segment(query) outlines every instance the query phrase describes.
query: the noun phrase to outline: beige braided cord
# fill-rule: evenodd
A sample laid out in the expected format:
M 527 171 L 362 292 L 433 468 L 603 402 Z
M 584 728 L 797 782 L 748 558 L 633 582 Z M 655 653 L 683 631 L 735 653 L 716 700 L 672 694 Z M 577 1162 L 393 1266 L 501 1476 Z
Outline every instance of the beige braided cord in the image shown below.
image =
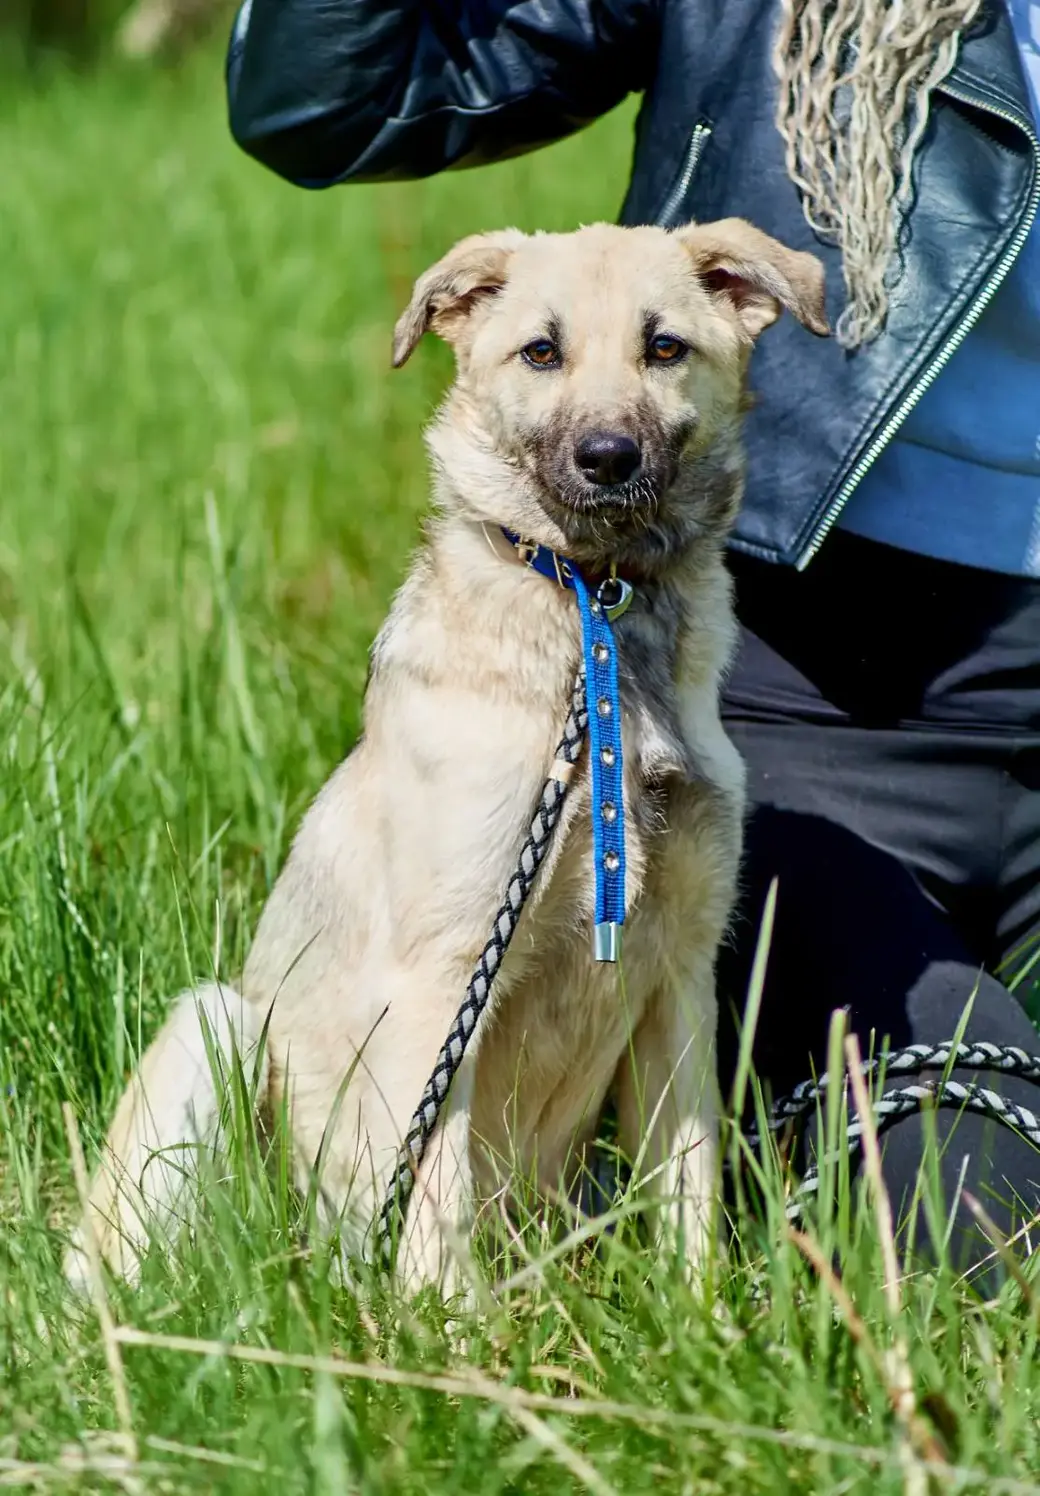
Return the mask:
M 932 92 L 953 71 L 962 37 L 980 12 L 981 0 L 781 0 L 782 18 L 774 49 L 774 65 L 780 83 L 776 122 L 784 141 L 788 174 L 801 193 L 806 219 L 815 231 L 841 248 L 847 298 L 836 328 L 837 339 L 849 349 L 874 339 L 885 325 L 902 221 L 911 196 L 913 158 L 927 127 Z

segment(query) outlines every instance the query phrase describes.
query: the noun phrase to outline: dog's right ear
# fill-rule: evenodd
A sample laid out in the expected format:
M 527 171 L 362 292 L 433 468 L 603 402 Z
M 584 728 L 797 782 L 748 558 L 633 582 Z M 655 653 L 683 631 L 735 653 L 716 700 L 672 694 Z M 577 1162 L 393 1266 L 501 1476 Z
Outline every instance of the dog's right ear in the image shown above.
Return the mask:
M 507 278 L 509 259 L 525 237 L 519 230 L 505 230 L 497 233 L 470 236 L 462 240 L 439 261 L 421 275 L 415 284 L 410 302 L 396 324 L 393 345 L 393 368 L 400 368 L 404 364 L 425 332 L 431 329 L 450 342 L 480 301 L 501 289 Z

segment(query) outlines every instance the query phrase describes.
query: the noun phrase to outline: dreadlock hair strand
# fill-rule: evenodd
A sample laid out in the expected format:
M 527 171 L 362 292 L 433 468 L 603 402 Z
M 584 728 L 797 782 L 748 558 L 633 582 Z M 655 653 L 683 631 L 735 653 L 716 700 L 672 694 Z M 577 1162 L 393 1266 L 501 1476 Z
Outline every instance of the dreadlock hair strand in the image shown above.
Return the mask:
M 847 301 L 835 328 L 839 343 L 850 349 L 872 340 L 884 327 L 901 224 L 912 192 L 912 163 L 928 123 L 932 94 L 954 68 L 962 37 L 980 12 L 984 0 L 781 0 L 781 22 L 774 46 L 774 66 L 780 83 L 776 122 L 784 141 L 787 172 L 800 192 L 807 221 L 817 233 L 841 247 Z

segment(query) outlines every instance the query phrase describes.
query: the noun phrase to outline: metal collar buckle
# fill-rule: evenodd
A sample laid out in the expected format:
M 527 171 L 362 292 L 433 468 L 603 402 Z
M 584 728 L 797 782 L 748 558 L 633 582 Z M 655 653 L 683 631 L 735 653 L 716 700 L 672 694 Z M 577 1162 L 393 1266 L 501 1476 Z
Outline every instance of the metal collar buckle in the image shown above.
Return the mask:
M 521 563 L 530 569 L 538 570 L 544 575 L 548 574 L 544 568 L 536 565 L 539 557 L 543 551 L 551 560 L 557 582 L 560 587 L 566 589 L 572 585 L 573 572 L 569 563 L 548 547 L 544 547 L 536 542 L 519 538 L 512 542 L 514 550 Z
M 573 580 L 573 572 L 569 563 L 553 551 L 551 553 L 558 584 L 563 588 L 567 588 Z

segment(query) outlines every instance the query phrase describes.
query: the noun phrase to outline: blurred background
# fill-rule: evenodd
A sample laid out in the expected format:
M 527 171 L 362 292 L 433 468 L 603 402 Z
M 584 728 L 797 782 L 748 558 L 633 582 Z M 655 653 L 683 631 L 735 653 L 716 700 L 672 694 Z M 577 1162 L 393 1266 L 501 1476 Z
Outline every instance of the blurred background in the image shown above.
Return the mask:
M 129 1035 L 146 1039 L 168 993 L 213 967 L 234 974 L 262 899 L 305 804 L 357 735 L 368 648 L 417 538 L 429 488 L 421 432 L 449 373 L 448 353 L 431 339 L 401 373 L 390 372 L 390 333 L 416 274 L 465 232 L 508 224 L 565 228 L 616 213 L 626 182 L 632 116 L 627 109 L 555 149 L 480 172 L 454 172 L 432 182 L 302 192 L 261 169 L 234 146 L 226 129 L 223 64 L 232 10 L 213 0 L 168 15 L 165 0 L 3 0 L 0 40 L 0 971 L 0 1067 L 17 1097 L 38 1096 L 33 1122 L 56 1140 L 58 1094 L 73 1096 L 90 1116 L 104 1115 L 129 1065 Z

